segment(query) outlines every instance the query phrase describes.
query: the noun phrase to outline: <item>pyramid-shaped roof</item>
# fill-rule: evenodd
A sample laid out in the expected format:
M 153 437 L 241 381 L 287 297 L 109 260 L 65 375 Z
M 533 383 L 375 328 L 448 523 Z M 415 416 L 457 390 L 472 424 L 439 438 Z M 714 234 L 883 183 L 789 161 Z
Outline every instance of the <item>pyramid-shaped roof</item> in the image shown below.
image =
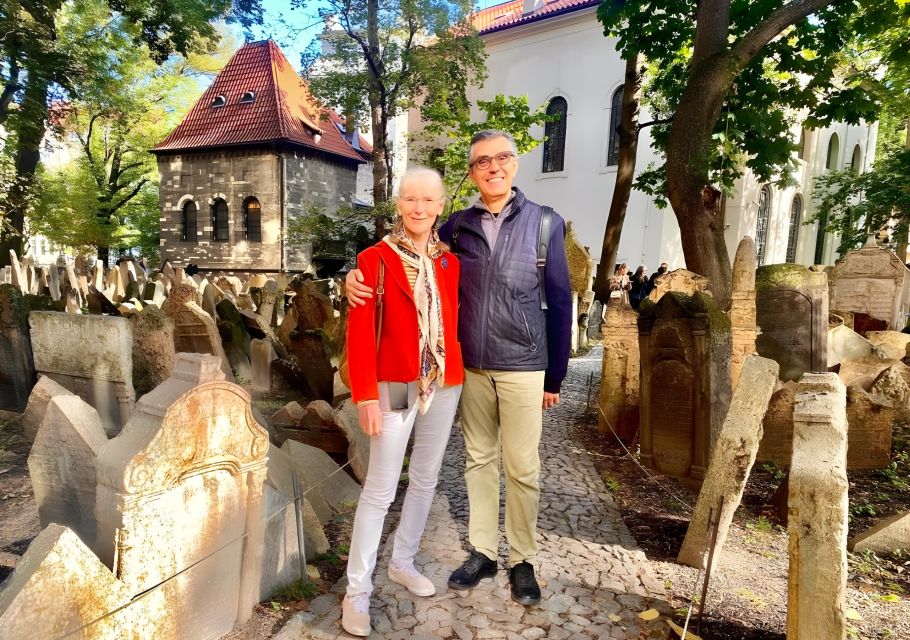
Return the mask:
M 152 152 L 157 154 L 281 142 L 292 143 L 363 163 L 363 156 L 341 134 L 330 116 L 338 116 L 320 107 L 303 80 L 299 77 L 277 45 L 271 40 L 243 44 L 183 120 Z

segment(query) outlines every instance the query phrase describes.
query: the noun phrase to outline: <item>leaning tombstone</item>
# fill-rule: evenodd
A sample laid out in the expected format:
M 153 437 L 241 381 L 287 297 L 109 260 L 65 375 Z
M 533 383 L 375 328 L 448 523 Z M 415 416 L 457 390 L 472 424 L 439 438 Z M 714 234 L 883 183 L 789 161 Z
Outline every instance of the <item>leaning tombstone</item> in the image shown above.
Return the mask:
M 705 551 L 711 545 L 716 556 L 723 548 L 733 516 L 741 501 L 750 472 L 755 460 L 762 432 L 762 421 L 777 380 L 779 367 L 775 361 L 752 355 L 745 359 L 741 373 L 743 383 L 735 391 L 718 440 L 681 549 L 677 558 L 678 563 L 711 571 L 717 566 L 716 562 L 705 568 Z M 716 527 L 712 537 L 711 530 L 712 515 Z
M 780 379 L 784 381 L 796 380 L 808 372 L 823 372 L 827 370 L 828 300 L 827 275 L 822 271 L 815 271 L 796 264 L 778 264 L 759 267 L 756 273 L 756 319 L 761 332 L 755 341 L 759 355 L 775 360 L 780 366 Z
M 215 320 L 194 301 L 185 301 L 188 297 L 192 300 L 196 293 L 188 293 L 194 290 L 175 285 L 172 289 L 172 294 L 176 293 L 175 297 L 169 296 L 162 309 L 174 322 L 174 342 L 176 352 L 213 354 L 222 360 L 222 369 L 228 378 L 233 379 L 231 368 L 225 353 Z
M 26 408 L 20 420 L 26 440 L 30 443 L 34 442 L 50 401 L 57 396 L 74 396 L 72 392 L 58 384 L 51 378 L 47 376 L 40 376 L 29 396 Z
M 272 341 L 268 339 L 255 339 L 251 341 L 251 361 L 252 375 L 251 382 L 253 391 L 261 393 L 266 393 L 270 391 L 271 385 L 271 367 L 272 361 L 276 359 L 275 351 L 272 345 Z
M 180 353 L 171 378 L 138 401 L 134 416 L 118 437 L 110 441 L 99 453 L 97 464 L 98 553 L 104 563 L 115 568 L 117 576 L 136 595 L 157 586 L 149 604 L 167 612 L 181 638 L 219 638 L 249 619 L 259 596 L 263 538 L 261 502 L 267 462 L 268 434 L 252 417 L 249 395 L 242 388 L 224 379 L 220 359 L 209 355 Z
M 97 533 L 94 508 L 96 487 L 95 468 L 96 455 L 108 440 L 96 410 L 75 395 L 60 395 L 50 400 L 28 458 L 28 468 L 42 528 L 54 522 L 70 527 L 90 548 L 94 547 Z
M 134 640 L 150 640 L 154 637 L 175 637 L 158 633 L 150 623 L 151 614 L 142 598 L 132 603 L 133 592 L 113 575 L 72 530 L 58 524 L 50 524 L 31 543 L 0 594 L 0 626 L 4 640 L 54 639 L 71 637 L 86 640 L 112 640 L 116 638 L 130 638 Z M 135 623 L 141 619 L 147 632 L 141 633 Z
M 854 537 L 849 543 L 850 550 L 857 553 L 869 550 L 880 555 L 890 555 L 910 551 L 910 511 L 905 511 L 885 519 L 866 531 Z
M 27 317 L 28 313 L 26 303 L 20 289 L 13 284 L 1 284 L 0 289 L 0 409 L 17 412 L 23 411 L 35 380 L 35 372 Z
M 248 380 L 252 379 L 252 368 L 250 362 L 250 337 L 247 331 L 243 318 L 235 305 L 228 298 L 219 302 L 216 307 L 218 321 L 217 325 L 222 339 L 222 345 L 233 370 L 238 377 Z
M 132 332 L 129 320 L 119 317 L 91 315 L 73 315 L 55 312 L 35 311 L 29 317 L 36 371 L 52 378 L 64 387 L 72 391 L 97 410 L 109 436 L 116 435 L 129 418 L 135 398 L 132 380 Z
M 848 487 L 846 469 L 847 443 L 846 389 L 835 373 L 806 374 L 799 382 L 794 413 L 794 449 L 789 481 L 788 518 L 789 551 L 787 638 L 808 638 L 843 639 L 846 631 L 845 602 L 847 574 Z
M 751 237 L 747 236 L 741 240 L 736 253 L 733 266 L 731 306 L 730 313 L 732 328 L 733 353 L 732 360 L 732 384 L 734 389 L 737 387 L 743 365 L 746 359 L 756 352 L 757 325 L 756 320 L 756 302 L 755 279 L 757 263 L 755 244 Z

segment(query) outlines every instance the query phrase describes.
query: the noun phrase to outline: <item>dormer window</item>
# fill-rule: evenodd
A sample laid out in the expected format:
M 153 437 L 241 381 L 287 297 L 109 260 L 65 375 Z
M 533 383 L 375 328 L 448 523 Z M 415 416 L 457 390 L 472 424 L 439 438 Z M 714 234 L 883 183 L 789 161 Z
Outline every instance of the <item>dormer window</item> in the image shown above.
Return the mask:
M 222 95 L 217 95 L 213 100 L 211 104 L 212 108 L 217 108 L 225 106 L 227 102 L 226 98 Z
M 247 104 L 255 102 L 255 92 L 251 91 L 246 91 L 241 97 L 239 101 L 242 104 Z

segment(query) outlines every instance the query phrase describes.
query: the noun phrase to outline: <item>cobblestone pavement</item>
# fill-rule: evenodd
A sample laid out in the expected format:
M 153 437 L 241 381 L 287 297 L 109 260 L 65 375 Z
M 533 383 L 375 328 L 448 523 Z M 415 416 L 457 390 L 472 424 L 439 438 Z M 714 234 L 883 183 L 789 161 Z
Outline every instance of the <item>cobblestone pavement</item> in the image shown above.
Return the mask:
M 397 524 L 401 495 L 389 514 L 374 581 L 371 614 L 373 632 L 370 638 L 394 640 L 494 638 L 521 639 L 554 638 L 573 640 L 667 638 L 668 627 L 660 620 L 646 622 L 637 615 L 652 607 L 667 613 L 663 586 L 656 580 L 646 557 L 636 546 L 586 452 L 573 441 L 570 428 L 584 418 L 589 374 L 600 375 L 601 347 L 580 358 L 572 359 L 560 406 L 545 413 L 541 453 L 542 465 L 538 571 L 543 597 L 539 606 L 526 607 L 511 601 L 506 570 L 469 592 L 452 591 L 445 586 L 450 573 L 466 559 L 467 515 L 463 440 L 457 425 L 453 432 L 416 565 L 436 584 L 438 594 L 429 598 L 414 597 L 402 587 L 389 581 L 386 572 L 391 551 L 391 540 L 387 533 Z M 274 638 L 281 640 L 304 638 L 350 638 L 340 627 L 341 603 L 347 580 L 342 577 L 329 593 L 312 600 L 310 610 L 296 614 Z M 507 552 L 503 544 L 500 565 L 506 567 Z

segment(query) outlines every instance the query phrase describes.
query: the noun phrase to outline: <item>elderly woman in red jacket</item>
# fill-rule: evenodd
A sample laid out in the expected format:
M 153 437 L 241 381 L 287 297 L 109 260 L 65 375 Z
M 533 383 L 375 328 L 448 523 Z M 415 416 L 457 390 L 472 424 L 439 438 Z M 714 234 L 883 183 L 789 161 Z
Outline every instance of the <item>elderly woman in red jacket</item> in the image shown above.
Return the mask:
M 365 636 L 370 634 L 369 605 L 373 574 L 384 520 L 395 494 L 410 433 L 416 432 L 408 472 L 408 484 L 388 570 L 389 578 L 420 597 L 434 595 L 436 586 L 416 569 L 413 563 L 427 519 L 461 391 L 463 367 L 457 329 L 459 261 L 439 240 L 434 226 L 445 202 L 445 187 L 438 173 L 427 168 L 412 168 L 401 178 L 397 203 L 398 218 L 390 235 L 358 256 L 358 268 L 376 291 L 382 269 L 381 335 L 376 335 L 376 297 L 350 310 L 347 329 L 349 372 L 353 400 L 357 403 L 361 429 L 372 438 L 368 471 L 356 512 L 347 568 L 348 586 L 343 605 L 342 625 L 349 634 Z

